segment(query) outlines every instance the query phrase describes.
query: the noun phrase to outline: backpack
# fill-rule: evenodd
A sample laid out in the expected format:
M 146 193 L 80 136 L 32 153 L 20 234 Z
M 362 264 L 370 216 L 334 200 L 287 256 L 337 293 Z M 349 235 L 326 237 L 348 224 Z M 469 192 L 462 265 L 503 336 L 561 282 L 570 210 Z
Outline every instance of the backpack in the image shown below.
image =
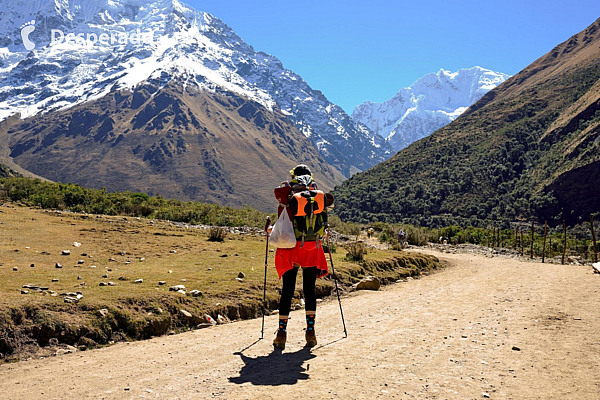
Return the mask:
M 302 242 L 301 246 L 307 241 L 319 241 L 319 238 L 323 236 L 327 223 L 327 216 L 326 209 L 329 198 L 323 191 L 317 190 L 303 190 L 293 194 L 290 199 L 289 204 L 293 217 L 293 222 L 296 239 Z

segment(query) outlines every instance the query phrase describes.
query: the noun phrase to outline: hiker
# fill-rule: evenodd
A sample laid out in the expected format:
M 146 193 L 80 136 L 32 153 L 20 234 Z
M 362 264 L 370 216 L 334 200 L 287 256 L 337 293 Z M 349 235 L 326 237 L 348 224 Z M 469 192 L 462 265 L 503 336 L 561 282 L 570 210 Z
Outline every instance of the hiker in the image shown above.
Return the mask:
M 305 337 L 307 347 L 313 347 L 317 345 L 315 330 L 316 306 L 316 279 L 328 275 L 328 266 L 320 240 L 324 237 L 327 224 L 327 218 L 326 207 L 333 203 L 333 197 L 318 190 L 310 169 L 305 165 L 299 165 L 290 171 L 291 177 L 290 182 L 283 182 L 280 187 L 275 189 L 275 195 L 279 203 L 278 213 L 287 212 L 293 224 L 296 238 L 296 246 L 290 249 L 278 248 L 275 255 L 275 266 L 282 283 L 282 289 L 279 307 L 279 321 L 277 333 L 273 343 L 276 348 L 284 349 L 287 335 L 287 326 L 293 298 L 298 270 L 302 267 L 303 285 L 307 325 Z M 268 233 L 273 228 L 269 226 Z
M 369 229 L 368 227 L 367 234 L 367 235 L 370 240 L 374 232 L 374 230 L 371 226 Z
M 397 235 L 398 239 L 398 242 L 401 248 L 404 248 L 407 237 L 407 236 L 404 230 L 402 229 L 400 229 Z

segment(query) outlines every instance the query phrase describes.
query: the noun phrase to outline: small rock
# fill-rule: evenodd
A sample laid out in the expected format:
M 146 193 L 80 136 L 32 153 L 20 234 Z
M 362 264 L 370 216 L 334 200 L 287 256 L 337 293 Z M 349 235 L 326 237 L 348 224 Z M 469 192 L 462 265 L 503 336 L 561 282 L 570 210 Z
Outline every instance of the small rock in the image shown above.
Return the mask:
M 275 250 L 274 249 L 270 249 L 269 252 L 274 252 Z
M 80 265 L 84 264 L 85 261 L 83 260 L 78 260 L 78 265 Z
M 103 282 L 101 282 L 100 281 L 99 286 L 107 286 L 107 283 Z
M 184 290 L 178 290 L 177 293 L 179 293 L 183 295 L 186 295 L 186 291 Z
M 108 284 L 107 282 L 108 286 L 117 286 L 117 283 L 113 282 L 108 282 Z
M 138 279 L 133 282 L 137 284 L 143 283 L 143 279 Z
M 230 322 L 227 318 L 219 314 L 217 317 L 217 324 L 226 324 Z
M 206 314 L 205 316 L 204 314 L 204 318 L 206 322 L 212 325 L 216 325 L 217 323 L 210 315 Z
M 240 278 L 236 278 L 237 281 L 241 283 L 245 282 L 244 281 L 244 279 Z
M 219 257 L 224 258 L 225 258 L 229 256 L 226 254 L 224 254 Z
M 30 267 L 33 268 L 35 267 L 35 264 L 32 263 L 31 265 L 30 263 Z
M 488 393 L 484 392 L 483 394 L 482 392 L 482 396 L 485 398 L 490 398 L 490 395 Z
M 199 297 L 203 296 L 203 293 L 201 291 L 197 290 L 192 290 L 189 294 L 194 297 Z
M 82 253 L 81 255 L 82 257 L 86 257 L 89 255 L 86 253 Z
M 78 275 L 77 280 L 82 280 L 83 279 L 80 275 L 79 277 Z
M 22 289 L 21 292 L 21 294 L 27 294 L 30 292 L 28 290 L 24 289 Z
M 175 291 L 176 292 L 180 290 L 184 290 L 185 288 L 185 286 L 183 285 L 175 285 L 177 286 L 173 286 L 168 290 L 173 291 Z
M 55 269 L 56 268 L 60 269 L 63 268 L 63 265 L 59 263 L 56 263 L 55 265 Z
M 108 314 L 108 309 L 100 309 L 99 311 L 98 309 L 98 314 L 102 317 L 106 317 Z
M 59 282 L 59 279 L 55 278 L 50 281 L 54 283 L 56 282 Z
M 376 291 L 380 289 L 381 283 L 379 279 L 379 278 L 372 276 L 367 276 L 358 283 L 356 287 L 357 290 L 374 290 Z
M 245 279 L 246 277 L 245 273 L 243 272 L 239 272 L 238 277 L 238 278 Z
M 98 267 L 97 266 L 93 265 L 89 267 L 92 268 L 94 269 Z
M 70 250 L 64 250 L 60 253 L 64 256 L 67 256 L 71 254 Z
M 209 328 L 215 325 L 212 324 L 207 322 L 206 323 L 202 323 L 198 325 L 197 324 L 197 329 L 200 329 Z
M 18 267 L 13 267 L 13 271 L 18 271 Z
M 162 285 L 166 285 L 167 282 L 165 281 L 159 281 L 158 284 L 162 286 Z
M 519 347 L 515 346 L 513 346 L 512 349 L 514 351 L 521 351 L 521 349 Z
M 187 318 L 192 318 L 192 314 L 189 312 L 185 310 L 181 309 L 180 310 L 181 314 L 185 316 Z
M 124 277 L 122 277 L 122 276 L 117 279 L 120 281 L 128 281 L 128 278 Z
M 103 276 L 102 274 L 102 278 L 108 278 L 108 274 L 104 274 Z
M 174 254 L 178 252 L 175 250 L 170 250 L 170 253 Z
M 187 279 L 181 279 L 181 282 L 187 282 Z
M 78 242 L 74 242 L 73 246 L 76 247 L 81 247 L 81 243 Z
M 140 263 L 141 262 L 145 261 L 145 259 L 146 258 L 142 257 L 140 258 L 139 259 Z
M 64 298 L 64 302 L 67 303 L 78 303 L 79 301 L 80 300 L 76 297 L 70 297 L 68 296 Z

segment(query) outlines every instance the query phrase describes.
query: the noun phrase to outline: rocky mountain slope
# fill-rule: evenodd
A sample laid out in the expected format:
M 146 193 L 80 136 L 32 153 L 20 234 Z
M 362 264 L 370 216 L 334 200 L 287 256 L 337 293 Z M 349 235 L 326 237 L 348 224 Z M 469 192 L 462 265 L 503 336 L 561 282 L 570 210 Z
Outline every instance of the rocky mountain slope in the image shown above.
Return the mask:
M 0 138 L 10 146 L 12 159 L 28 170 L 54 181 L 76 182 L 88 187 L 105 188 L 111 191 L 139 191 L 169 198 L 196 199 L 234 206 L 248 205 L 269 212 L 276 202 L 270 189 L 288 177 L 289 168 L 300 161 L 313 166 L 315 175 L 325 189 L 344 179 L 337 170 L 327 164 L 314 148 L 312 143 L 298 131 L 280 111 L 269 110 L 260 104 L 229 92 L 213 93 L 174 79 L 161 88 L 161 81 L 145 81 L 133 91 L 124 89 L 65 110 L 36 115 L 0 132 Z
M 368 101 L 356 107 L 353 112 L 352 117 L 386 139 L 393 147 L 395 151 L 399 151 L 414 142 L 427 136 L 451 122 L 485 94 L 509 78 L 508 75 L 479 67 L 474 67 L 453 72 L 441 69 L 437 74 L 429 74 L 413 83 L 410 87 L 402 89 L 391 99 L 382 103 L 376 103 Z
M 565 218 L 570 224 L 588 220 L 590 213 L 600 211 L 600 187 L 597 183 L 600 174 L 600 19 L 593 25 L 561 44 L 495 89 L 489 92 L 450 125 L 413 144 L 382 164 L 343 183 L 337 190 L 339 214 L 345 219 L 407 221 L 433 225 L 455 221 L 476 224 L 480 221 L 510 221 L 534 217 L 541 221 L 548 219 L 550 223 L 560 223 Z
M 73 145 L 62 140 L 95 135 L 97 119 L 81 119 L 81 113 L 100 104 L 108 108 L 93 111 L 107 121 L 103 128 L 105 134 L 117 137 L 123 132 L 145 132 L 144 142 L 177 134 L 166 129 L 166 124 L 126 126 L 117 116 L 126 111 L 115 107 L 123 103 L 113 100 L 127 91 L 132 93 L 132 109 L 144 104 L 146 100 L 162 102 L 159 109 L 178 122 L 181 116 L 170 112 L 179 106 L 177 96 L 163 95 L 164 91 L 181 94 L 191 92 L 215 105 L 235 114 L 240 108 L 258 110 L 263 116 L 261 121 L 236 115 L 237 130 L 225 133 L 231 137 L 241 135 L 234 143 L 241 145 L 228 150 L 223 139 L 217 146 L 224 160 L 220 168 L 225 175 L 234 176 L 240 172 L 231 168 L 241 161 L 234 159 L 241 147 L 254 151 L 256 136 L 244 136 L 244 132 L 263 130 L 267 121 L 285 131 L 289 141 L 303 144 L 297 148 L 286 149 L 286 153 L 270 153 L 264 149 L 248 158 L 255 160 L 266 156 L 265 162 L 249 163 L 244 173 L 254 176 L 262 174 L 271 162 L 274 166 L 285 158 L 285 171 L 297 159 L 332 165 L 335 171 L 324 165 L 327 172 L 323 180 L 331 185 L 358 171 L 367 169 L 390 156 L 392 151 L 388 144 L 365 127 L 356 123 L 339 107 L 329 102 L 321 92 L 313 89 L 298 75 L 284 68 L 278 58 L 255 50 L 238 36 L 223 22 L 209 14 L 195 10 L 177 0 L 104 0 L 91 2 L 82 0 L 19 0 L 1 5 L 6 9 L 0 16 L 0 77 L 0 120 L 18 114 L 25 122 L 11 129 L 10 152 L 17 162 L 32 168 L 43 176 L 101 187 L 127 189 L 151 186 L 155 192 L 198 194 L 200 201 L 229 196 L 219 186 L 209 190 L 181 189 L 142 182 L 129 186 L 126 180 L 90 171 L 91 179 L 82 168 L 76 174 L 50 161 L 49 153 L 61 151 L 46 146 L 50 143 L 62 150 Z M 135 144 L 126 156 L 125 152 L 105 158 L 104 170 L 114 170 L 136 164 Z M 71 166 L 78 165 L 91 154 L 105 151 L 93 146 L 85 149 L 77 147 L 69 154 L 56 155 L 55 159 Z M 160 174 L 205 176 L 212 173 L 201 163 L 188 172 L 173 170 L 177 165 L 164 166 Z M 46 123 L 44 132 L 53 130 L 53 140 L 47 139 L 38 127 L 31 130 L 35 120 Z M 65 35 L 80 35 L 75 40 L 58 42 L 51 39 L 60 37 L 59 30 Z M 161 100 L 138 97 L 149 86 L 153 87 L 149 94 Z M 38 143 L 35 155 L 28 153 L 32 142 Z M 230 97 L 235 105 L 216 105 Z M 187 132 L 193 131 L 193 121 L 185 121 Z M 207 130 L 216 123 L 205 118 Z M 146 110 L 148 120 L 156 111 Z M 272 150 L 279 149 L 278 143 L 271 143 Z M 298 134 L 308 139 L 308 148 Z M 261 132 L 265 140 L 272 132 Z M 194 149 L 189 147 L 185 154 L 191 155 Z M 194 153 L 194 159 L 207 158 Z M 56 130 L 69 125 L 71 130 Z M 220 135 L 219 129 L 208 133 Z M 190 109 L 197 111 L 198 106 L 190 105 Z M 195 135 L 209 134 L 198 130 Z M 249 200 L 239 198 L 232 203 Z

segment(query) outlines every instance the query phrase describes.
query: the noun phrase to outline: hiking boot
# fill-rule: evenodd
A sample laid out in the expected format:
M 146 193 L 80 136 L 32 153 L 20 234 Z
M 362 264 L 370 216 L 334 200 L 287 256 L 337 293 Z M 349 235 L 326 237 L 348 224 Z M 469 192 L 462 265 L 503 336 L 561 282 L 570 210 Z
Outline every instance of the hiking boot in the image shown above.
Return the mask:
M 278 330 L 275 338 L 273 342 L 273 345 L 277 348 L 281 349 L 285 349 L 286 337 L 287 335 L 285 331 Z
M 306 339 L 306 347 L 315 347 L 317 344 L 317 340 L 316 335 L 314 329 L 312 330 L 307 330 L 306 333 L 305 337 Z

